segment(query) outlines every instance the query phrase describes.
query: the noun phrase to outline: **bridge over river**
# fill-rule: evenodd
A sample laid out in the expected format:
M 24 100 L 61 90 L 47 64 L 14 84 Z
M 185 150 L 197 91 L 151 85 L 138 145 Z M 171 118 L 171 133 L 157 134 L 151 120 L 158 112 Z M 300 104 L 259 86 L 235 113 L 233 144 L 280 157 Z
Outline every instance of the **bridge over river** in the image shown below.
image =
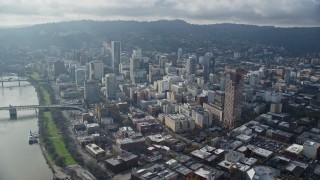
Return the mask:
M 45 105 L 23 105 L 15 106 L 9 105 L 11 106 L 0 107 L 0 111 L 3 110 L 8 110 L 10 115 L 10 118 L 13 119 L 17 118 L 17 111 L 20 110 L 29 110 L 46 109 L 56 109 L 73 110 L 79 110 L 83 112 L 86 110 L 80 106 L 83 104 L 79 104 L 79 103 L 77 104 L 67 104 Z
M 17 76 L 19 77 L 17 78 L 9 78 L 5 79 L 1 76 L 0 80 L 2 87 L 4 87 L 4 83 L 9 82 L 18 82 L 20 87 L 21 82 L 24 81 L 33 81 L 40 82 L 55 81 L 53 80 L 48 79 L 40 80 L 36 80 L 28 78 L 22 77 Z

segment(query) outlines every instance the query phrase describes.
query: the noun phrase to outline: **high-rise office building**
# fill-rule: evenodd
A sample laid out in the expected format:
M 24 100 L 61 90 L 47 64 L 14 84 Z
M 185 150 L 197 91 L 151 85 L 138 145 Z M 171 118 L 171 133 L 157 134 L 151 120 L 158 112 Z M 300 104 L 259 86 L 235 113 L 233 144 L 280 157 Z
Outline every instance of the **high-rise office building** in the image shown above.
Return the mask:
M 106 98 L 109 99 L 114 99 L 116 98 L 116 94 L 118 89 L 116 75 L 112 73 L 108 74 L 106 74 L 104 79 L 105 83 L 106 91 Z
M 75 73 L 75 82 L 77 86 L 83 86 L 86 79 L 86 71 L 85 67 L 81 67 L 83 68 L 76 68 Z
M 225 91 L 226 87 L 226 79 L 224 76 L 220 78 L 220 83 L 219 81 L 220 86 L 220 90 L 223 91 Z
M 111 46 L 112 62 L 112 67 L 118 74 L 119 70 L 119 65 L 121 61 L 121 42 L 119 41 L 113 41 L 111 42 Z
M 141 61 L 142 57 L 142 50 L 140 49 L 135 49 L 137 50 L 133 50 L 133 52 L 132 57 L 135 58 L 140 59 Z
M 104 76 L 104 70 L 103 63 L 100 61 L 93 61 L 89 63 L 89 80 L 93 80 L 92 79 L 96 80 L 101 81 L 103 76 Z
M 130 77 L 131 81 L 133 81 L 136 70 L 140 69 L 140 59 L 134 58 L 130 58 Z
M 226 89 L 225 94 L 224 113 L 224 117 L 223 122 L 224 126 L 228 127 L 229 129 L 234 128 L 236 121 L 238 121 L 241 119 L 242 107 L 243 93 L 242 95 L 243 89 L 244 77 L 246 72 L 242 69 L 236 69 L 226 68 L 225 71 L 227 75 L 226 76 Z
M 59 60 L 57 62 L 56 60 L 53 64 L 54 75 L 55 77 L 59 76 L 59 75 L 64 73 L 66 72 L 65 67 L 65 65 L 63 61 Z
M 186 66 L 186 70 L 188 74 L 194 74 L 196 73 L 196 69 L 197 61 L 196 56 L 191 56 L 187 59 Z
M 178 51 L 178 60 L 181 60 L 183 55 L 183 51 L 182 48 L 179 48 Z
M 88 61 L 87 52 L 85 50 L 81 50 L 80 53 L 80 57 L 79 58 L 81 66 L 82 65 L 86 65 L 87 61 Z
M 209 79 L 210 74 L 214 74 L 215 66 L 215 57 L 214 59 L 213 53 L 206 53 L 203 60 L 204 72 L 204 74 L 203 72 L 205 82 L 207 82 Z
M 285 69 L 284 78 L 284 80 L 285 84 L 289 85 L 290 83 L 290 76 L 291 72 L 290 69 Z
M 90 103 L 99 101 L 100 91 L 100 87 L 98 82 L 94 80 L 88 80 L 90 81 L 85 81 L 84 86 L 84 97 L 85 101 L 89 102 Z
M 141 61 L 142 58 L 141 51 L 140 49 L 136 50 L 133 50 L 133 53 L 131 58 L 130 59 L 130 78 L 133 83 L 134 79 L 134 78 L 136 70 L 140 69 Z
M 166 63 L 170 62 L 169 61 L 168 57 L 164 55 L 163 55 L 159 57 L 159 66 L 160 68 L 164 68 Z

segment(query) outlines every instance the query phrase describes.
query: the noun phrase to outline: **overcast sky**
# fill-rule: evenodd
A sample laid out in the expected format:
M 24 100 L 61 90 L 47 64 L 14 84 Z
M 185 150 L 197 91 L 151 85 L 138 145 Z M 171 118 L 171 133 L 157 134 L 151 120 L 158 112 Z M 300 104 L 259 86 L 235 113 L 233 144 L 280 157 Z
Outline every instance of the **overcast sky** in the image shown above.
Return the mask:
M 223 23 L 234 23 L 264 25 L 285 26 L 320 26 L 320 0 L 0 0 L 0 26 L 10 26 L 36 24 L 40 23 L 64 21 L 85 19 L 102 20 L 141 20 L 145 21 L 164 19 L 182 19 L 192 23 L 200 24 Z

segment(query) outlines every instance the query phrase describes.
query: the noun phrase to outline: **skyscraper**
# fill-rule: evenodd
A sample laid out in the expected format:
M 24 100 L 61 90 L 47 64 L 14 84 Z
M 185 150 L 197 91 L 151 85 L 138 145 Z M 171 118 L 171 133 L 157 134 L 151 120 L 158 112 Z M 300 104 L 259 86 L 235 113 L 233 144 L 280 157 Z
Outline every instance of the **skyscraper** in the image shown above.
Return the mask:
M 203 60 L 204 62 L 203 61 L 204 71 L 204 79 L 206 83 L 209 79 L 210 74 L 214 74 L 215 66 L 215 59 L 213 55 L 213 53 L 206 53 Z
M 226 76 L 226 85 L 225 98 L 224 113 L 224 117 L 223 122 L 224 126 L 228 127 L 229 129 L 234 128 L 235 124 L 235 122 L 240 120 L 241 119 L 242 107 L 242 103 L 243 97 L 242 93 L 243 89 L 244 75 L 246 74 L 245 70 L 241 69 L 236 69 L 226 68 L 225 71 L 227 75 Z
M 55 77 L 60 75 L 61 74 L 65 73 L 66 72 L 65 67 L 64 61 L 58 60 L 59 61 L 55 61 L 53 64 L 54 75 Z
M 133 50 L 132 58 L 133 56 L 133 58 L 137 58 L 141 60 L 142 58 L 142 50 L 140 49 L 135 49 L 137 50 Z
M 76 67 L 75 74 L 75 81 L 77 86 L 83 86 L 86 79 L 86 71 L 85 67 L 78 67 L 77 69 Z
M 117 88 L 118 90 L 116 75 L 111 73 L 110 74 L 106 74 L 105 76 L 105 80 L 106 94 L 106 98 L 109 99 L 114 99 L 116 98 Z
M 85 81 L 84 86 L 84 97 L 85 101 L 89 102 L 90 103 L 99 101 L 100 91 L 99 83 L 98 82 L 93 80 L 88 80 L 90 81 Z
M 187 59 L 186 66 L 186 70 L 188 74 L 195 74 L 196 72 L 196 67 L 197 61 L 196 56 L 191 56 Z
M 133 50 L 133 53 L 131 58 L 130 59 L 130 78 L 133 83 L 134 80 L 135 71 L 138 69 L 140 69 L 141 59 L 142 59 L 141 50 L 139 49 L 137 50 Z
M 220 89 L 221 91 L 225 91 L 226 89 L 226 77 L 224 76 L 223 75 L 220 79 L 219 83 L 220 85 Z
M 88 61 L 87 52 L 86 51 L 82 49 L 80 52 L 80 57 L 79 58 L 81 66 L 82 65 L 86 65 L 87 61 Z
M 112 48 L 111 52 L 112 56 L 112 67 L 118 74 L 119 70 L 119 65 L 121 61 L 121 42 L 119 41 L 112 41 L 111 44 L 111 48 Z
M 284 78 L 284 80 L 285 84 L 289 85 L 290 83 L 290 76 L 291 72 L 290 69 L 285 69 Z
M 178 60 L 181 60 L 183 55 L 183 51 L 182 48 L 179 48 L 178 51 Z
M 100 61 L 93 61 L 89 63 L 89 80 L 93 80 L 92 79 L 96 80 L 101 81 L 103 76 L 104 76 L 104 70 L 103 63 Z
M 169 60 L 167 56 L 163 55 L 159 57 L 159 67 L 161 68 L 165 68 L 165 64 L 169 62 Z

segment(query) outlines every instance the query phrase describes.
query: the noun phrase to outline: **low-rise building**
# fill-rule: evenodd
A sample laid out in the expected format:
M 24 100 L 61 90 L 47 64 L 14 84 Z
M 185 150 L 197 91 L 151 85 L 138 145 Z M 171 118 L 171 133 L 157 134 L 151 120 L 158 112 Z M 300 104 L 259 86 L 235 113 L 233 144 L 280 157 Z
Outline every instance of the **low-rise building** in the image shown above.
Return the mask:
M 138 150 L 144 147 L 145 145 L 145 138 L 143 137 L 139 138 L 129 138 L 117 139 L 116 142 L 117 146 L 122 149 L 125 150 L 129 151 L 133 151 Z
M 265 149 L 256 147 L 257 148 L 255 148 L 252 150 L 254 154 L 265 159 L 269 159 L 273 154 L 273 152 Z
M 97 159 L 102 158 L 105 156 L 105 151 L 101 148 L 95 144 L 89 144 L 85 146 L 85 150 L 92 156 Z
M 90 123 L 92 124 L 86 124 L 86 129 L 88 134 L 92 134 L 98 132 L 99 132 L 100 128 L 99 124 L 95 123 Z
M 164 179 L 173 180 L 178 179 L 178 173 L 170 169 L 159 165 L 156 165 L 146 169 L 137 169 L 133 168 L 131 174 L 131 179 L 134 180 L 142 180 L 159 179 Z
M 230 162 L 235 163 L 239 162 L 239 161 L 245 157 L 246 156 L 242 153 L 236 151 L 230 150 L 229 152 L 225 154 L 225 159 Z
M 205 166 L 200 168 L 194 172 L 195 174 L 195 179 L 204 180 L 213 180 L 211 179 L 218 180 L 222 180 L 224 175 L 224 172 L 213 168 L 208 166 Z
M 311 141 L 315 142 L 320 143 L 320 134 L 318 134 L 311 132 L 304 132 L 299 136 L 297 137 L 296 142 L 297 144 L 301 144 L 301 145 L 305 142 L 309 140 L 310 141 Z
M 116 173 L 129 169 L 138 165 L 138 157 L 137 155 L 125 152 L 125 153 L 122 154 L 116 157 L 115 157 L 105 160 L 105 163 L 106 167 L 115 173 Z
M 291 142 L 293 138 L 293 134 L 292 133 L 288 133 L 280 130 L 276 130 L 272 132 L 272 138 L 276 140 L 284 142 L 289 143 Z
M 162 126 L 160 124 L 153 122 L 155 123 L 145 122 L 139 122 L 141 123 L 137 123 L 136 126 L 137 130 L 142 134 L 153 133 L 161 132 L 162 130 Z
M 243 142 L 247 143 L 248 142 L 252 140 L 252 136 L 244 135 L 245 134 L 241 134 L 236 137 L 236 138 L 242 141 Z
M 167 114 L 169 115 L 165 115 L 165 122 L 166 126 L 170 128 L 171 130 L 175 132 L 179 132 L 183 131 L 192 130 L 195 128 L 195 124 L 194 120 L 190 117 L 182 114 Z
M 105 118 L 101 118 L 101 124 L 108 125 L 114 124 L 113 123 L 113 118 L 111 117 L 103 117 Z
M 303 148 L 303 146 L 301 145 L 295 144 L 290 145 L 287 149 L 286 147 L 286 150 L 284 152 L 284 154 L 292 158 L 298 158 L 302 152 Z
M 246 179 L 250 180 L 263 179 L 277 179 L 278 176 L 280 176 L 280 171 L 276 169 L 267 166 L 263 166 L 259 165 L 258 166 L 254 166 L 254 167 L 247 171 L 246 175 Z

